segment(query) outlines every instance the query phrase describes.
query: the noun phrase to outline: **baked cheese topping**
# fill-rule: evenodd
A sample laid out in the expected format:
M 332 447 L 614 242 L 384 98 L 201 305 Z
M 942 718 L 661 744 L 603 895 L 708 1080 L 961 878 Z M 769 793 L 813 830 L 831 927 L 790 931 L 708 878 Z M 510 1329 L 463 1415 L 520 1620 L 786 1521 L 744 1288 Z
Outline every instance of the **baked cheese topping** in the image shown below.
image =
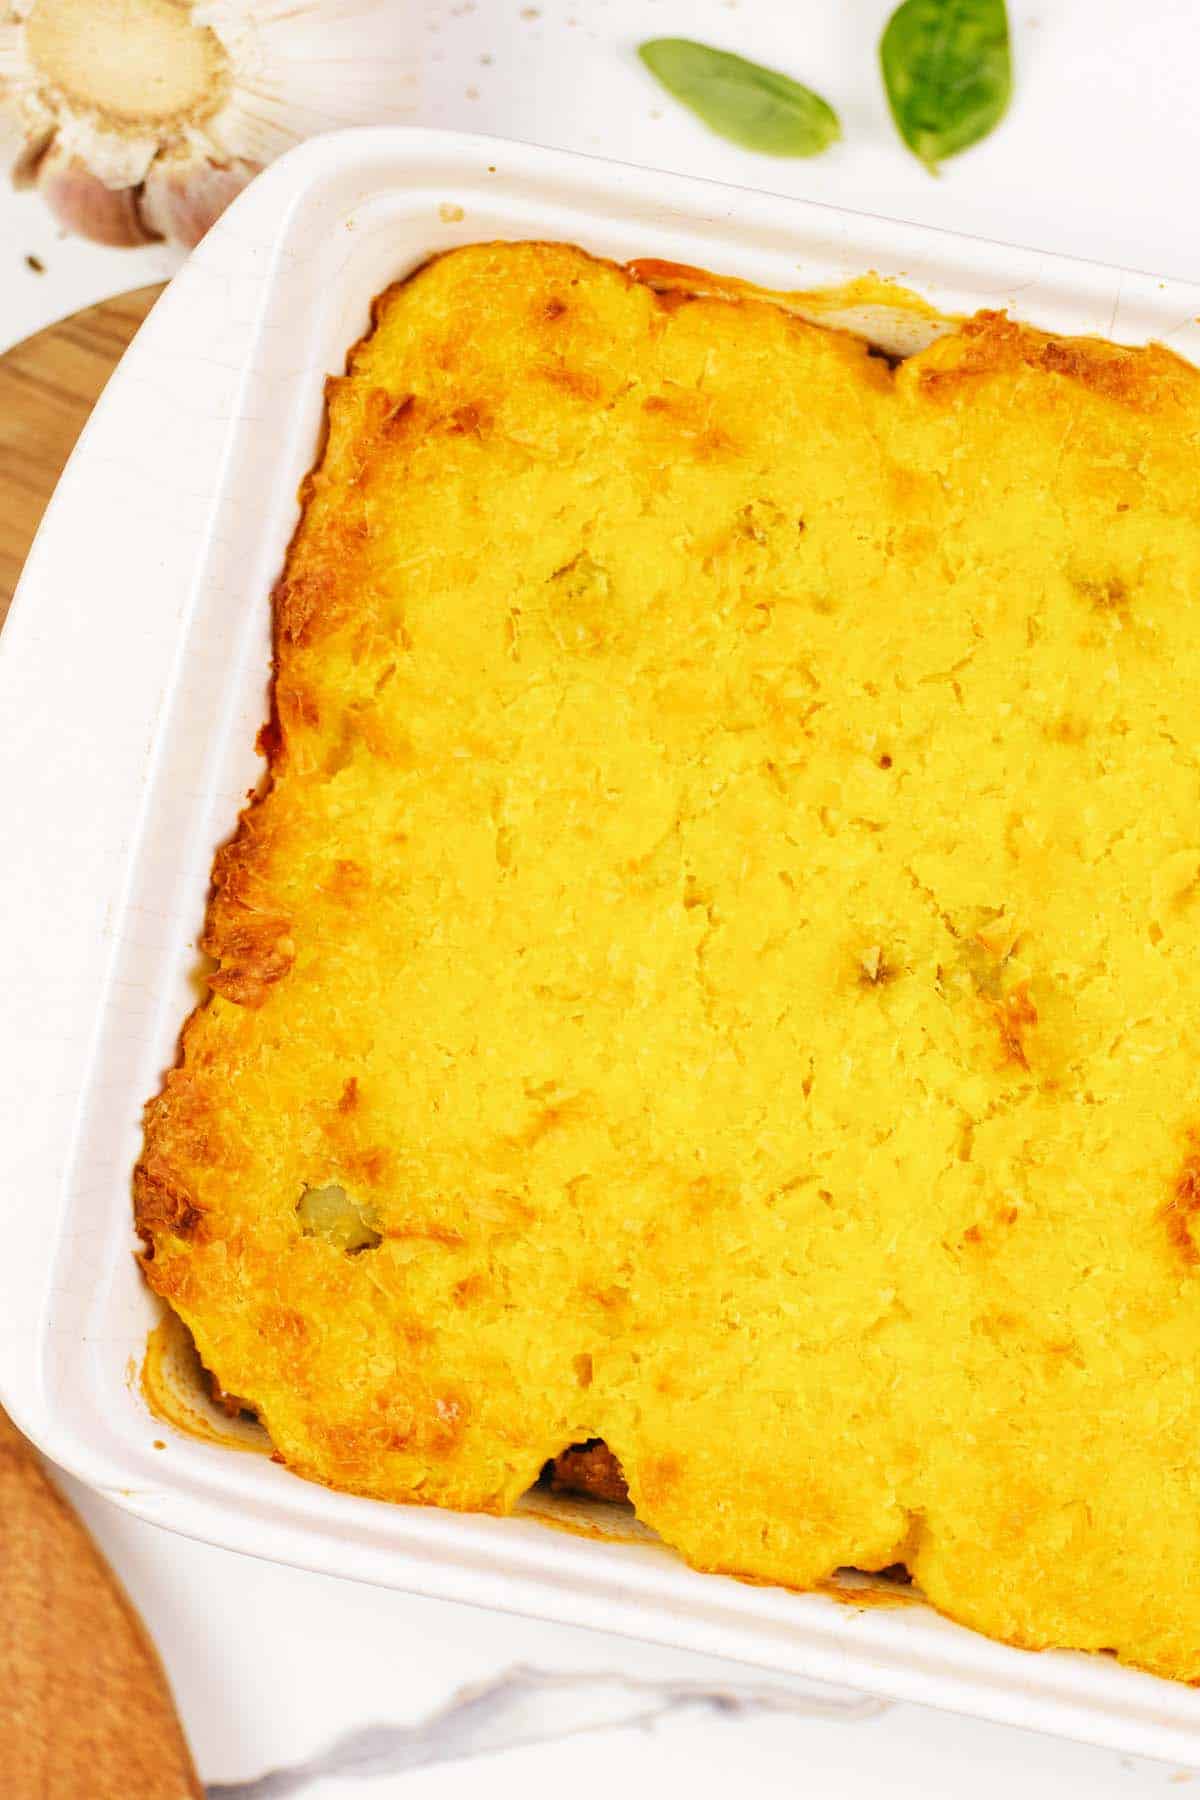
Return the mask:
M 894 369 L 859 342 L 755 300 L 664 295 L 566 246 L 504 244 L 455 251 L 389 292 L 329 401 L 329 436 L 278 593 L 270 782 L 218 857 L 205 944 L 217 967 L 149 1121 L 136 1187 L 150 1282 L 180 1311 L 221 1385 L 259 1408 L 280 1456 L 301 1475 L 382 1498 L 505 1512 L 564 1446 L 602 1437 L 619 1459 L 639 1515 L 695 1565 L 806 1588 L 838 1567 L 906 1563 L 933 1603 L 1016 1644 L 1103 1647 L 1166 1674 L 1200 1679 L 1200 483 L 1200 376 L 1165 351 L 1050 339 L 986 314 Z

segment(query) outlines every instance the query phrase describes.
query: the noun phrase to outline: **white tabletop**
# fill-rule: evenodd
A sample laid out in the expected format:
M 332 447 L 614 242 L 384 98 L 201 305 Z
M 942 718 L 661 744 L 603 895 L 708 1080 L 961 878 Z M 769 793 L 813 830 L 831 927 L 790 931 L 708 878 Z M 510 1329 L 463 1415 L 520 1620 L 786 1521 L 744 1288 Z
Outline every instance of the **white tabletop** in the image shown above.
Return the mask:
M 143 1613 L 165 1659 L 202 1774 L 214 1796 L 335 1800 L 473 1796 L 483 1781 L 505 1792 L 558 1790 L 573 1800 L 665 1787 L 723 1796 L 732 1780 L 751 1795 L 952 1797 L 1148 1796 L 1193 1778 L 1179 1770 L 619 1640 L 307 1575 L 170 1537 L 66 1483 Z M 894 139 L 877 81 L 874 45 L 891 0 L 424 0 L 387 0 L 425 59 L 420 122 L 495 133 L 733 181 L 1197 280 L 1200 276 L 1190 177 L 1200 163 L 1200 114 L 1193 93 L 1200 57 L 1200 8 L 1188 0 L 1012 0 L 1019 87 L 1010 118 L 992 140 L 931 179 Z M 689 34 L 783 67 L 820 89 L 841 111 L 845 142 L 814 163 L 751 157 L 712 137 L 656 90 L 631 53 L 641 36 Z M 33 196 L 0 194 L 0 347 L 86 303 L 171 273 L 170 251 L 109 252 L 62 238 Z

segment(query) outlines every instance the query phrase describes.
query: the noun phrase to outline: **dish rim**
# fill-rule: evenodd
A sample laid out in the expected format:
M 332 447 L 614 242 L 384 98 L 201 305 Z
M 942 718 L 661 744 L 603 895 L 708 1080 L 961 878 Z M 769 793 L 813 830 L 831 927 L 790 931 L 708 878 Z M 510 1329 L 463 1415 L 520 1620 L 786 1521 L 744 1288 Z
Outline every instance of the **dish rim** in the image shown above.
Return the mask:
M 131 994 L 127 968 L 143 954 L 177 970 L 181 919 L 194 925 L 216 837 L 207 836 L 202 878 L 194 840 L 217 819 L 233 824 L 234 765 L 215 772 L 211 745 L 171 741 L 181 699 L 199 679 L 184 651 L 204 656 L 214 743 L 229 744 L 236 701 L 221 688 L 224 657 L 251 657 L 265 640 L 265 598 L 290 506 L 261 432 L 270 417 L 293 452 L 316 428 L 317 312 L 334 305 L 313 272 L 357 268 L 352 241 L 399 219 L 425 243 L 424 254 L 479 238 L 471 218 L 508 218 L 517 237 L 533 219 L 576 220 L 585 248 L 685 241 L 707 249 L 702 266 L 739 275 L 795 261 L 805 288 L 834 285 L 870 268 L 908 283 L 950 313 L 1013 301 L 1034 325 L 1138 341 L 1154 334 L 1200 363 L 1200 288 L 736 188 L 517 144 L 409 128 L 376 128 L 311 140 L 273 166 L 231 208 L 160 301 L 89 423 L 42 525 L 0 643 L 0 711 L 8 737 L 0 816 L 17 851 L 8 876 L 24 958 L 5 1055 L 9 1253 L 0 1272 L 0 1391 L 18 1423 L 57 1461 L 132 1512 L 197 1538 L 327 1572 L 629 1634 L 1164 1758 L 1200 1763 L 1200 1694 L 1091 1656 L 1011 1650 L 921 1608 L 859 1611 L 831 1600 L 694 1573 L 661 1546 L 576 1540 L 523 1519 L 488 1519 L 362 1500 L 306 1484 L 264 1461 L 182 1441 L 156 1460 L 151 1442 L 164 1428 L 144 1410 L 126 1363 L 135 1332 L 120 1311 L 131 1236 L 123 1149 L 144 1097 L 130 1082 L 169 1018 L 182 1022 L 177 986 Z M 88 561 L 135 479 L 146 541 L 131 545 L 117 627 L 73 604 L 90 579 Z M 188 798 L 192 853 L 167 870 L 175 846 L 150 834 L 165 787 Z M 196 633 L 216 595 L 232 622 L 229 642 L 201 647 Z M 143 901 L 150 876 L 173 898 L 152 922 Z M 241 591 L 257 602 L 238 617 L 229 585 L 248 545 Z M 106 1136 L 96 1127 L 116 1098 L 122 1120 Z M 72 1130 L 62 1130 L 63 1099 L 80 1095 Z M 172 442 L 170 425 L 183 417 L 197 439 Z M 177 784 L 181 768 L 200 784 L 193 793 Z M 30 1045 L 46 1047 L 31 1073 Z

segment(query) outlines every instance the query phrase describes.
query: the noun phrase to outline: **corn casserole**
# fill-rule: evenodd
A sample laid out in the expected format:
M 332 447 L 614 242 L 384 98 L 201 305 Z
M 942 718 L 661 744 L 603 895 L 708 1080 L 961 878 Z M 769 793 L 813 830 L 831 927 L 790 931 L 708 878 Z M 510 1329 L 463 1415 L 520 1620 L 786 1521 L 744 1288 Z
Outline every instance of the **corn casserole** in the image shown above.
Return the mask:
M 1180 1679 L 1200 1680 L 1200 709 L 1200 374 L 1165 350 L 1056 338 L 983 313 L 899 364 L 761 298 L 667 292 L 571 247 L 518 242 L 456 250 L 390 290 L 328 398 L 328 435 L 274 601 L 275 665 L 266 777 L 216 861 L 203 947 L 215 964 L 148 1121 L 135 1195 L 147 1279 L 183 1318 L 215 1379 L 263 1418 L 278 1457 L 303 1477 L 378 1498 L 504 1514 L 568 1445 L 607 1444 L 639 1516 L 695 1567 L 808 1589 L 839 1567 L 905 1564 L 932 1605 L 1008 1643 L 1100 1649 Z

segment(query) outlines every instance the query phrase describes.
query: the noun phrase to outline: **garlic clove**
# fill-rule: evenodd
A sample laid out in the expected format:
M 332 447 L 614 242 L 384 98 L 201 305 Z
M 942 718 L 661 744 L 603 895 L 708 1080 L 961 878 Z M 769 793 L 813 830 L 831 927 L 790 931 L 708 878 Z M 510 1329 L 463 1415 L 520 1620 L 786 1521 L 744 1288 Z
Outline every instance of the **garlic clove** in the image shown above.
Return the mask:
M 39 135 L 13 143 L 8 136 L 0 145 L 0 156 L 7 165 L 12 185 L 19 190 L 29 188 L 35 184 L 40 166 L 54 139 L 54 127 L 49 127 Z
M 152 165 L 144 184 L 140 208 L 143 221 L 160 236 L 189 248 L 194 246 L 262 166 L 258 163 L 238 158 L 221 166 L 195 156 L 161 157 Z
M 419 59 L 414 42 L 415 9 L 391 0 L 199 0 L 190 13 L 194 26 L 209 28 L 225 48 L 234 77 L 224 106 L 199 123 L 223 154 L 253 158 L 265 164 L 301 139 L 342 126 L 410 122 L 417 107 Z
M 31 184 L 37 163 L 54 135 L 56 120 L 53 110 L 45 105 L 37 91 L 27 80 L 24 53 L 24 26 L 16 18 L 0 16 L 0 173 L 10 170 L 15 186 L 26 187 Z
M 61 113 L 93 118 L 117 132 L 130 128 L 157 136 L 189 118 L 205 116 L 223 103 L 232 82 L 227 55 L 214 33 L 193 23 L 190 7 L 175 0 L 36 0 L 25 21 L 24 55 L 42 87 L 54 92 Z
M 100 244 L 117 247 L 132 247 L 155 241 L 158 235 L 143 222 L 138 203 L 138 190 L 134 187 L 109 188 L 82 161 L 56 143 L 43 156 L 37 168 L 36 184 L 50 211 L 66 229 Z
M 341 125 L 393 123 L 413 116 L 419 56 L 407 10 L 393 0 L 0 0 L 0 171 L 15 160 L 17 181 L 38 186 L 63 224 L 107 244 L 141 244 L 158 235 L 193 245 L 246 182 L 276 155 L 300 139 Z

